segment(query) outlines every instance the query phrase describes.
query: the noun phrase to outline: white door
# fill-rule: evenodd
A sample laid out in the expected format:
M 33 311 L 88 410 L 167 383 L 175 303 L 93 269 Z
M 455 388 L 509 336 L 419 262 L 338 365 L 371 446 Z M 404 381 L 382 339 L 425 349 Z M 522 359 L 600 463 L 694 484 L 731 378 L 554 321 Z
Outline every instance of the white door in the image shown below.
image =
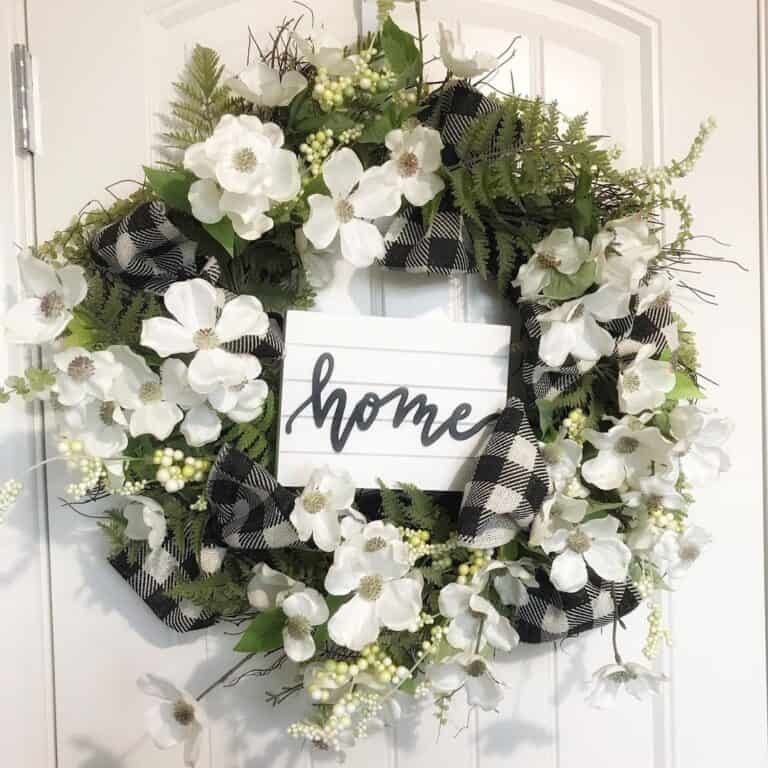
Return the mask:
M 699 517 L 714 533 L 715 543 L 668 610 L 675 644 L 660 660 L 672 680 L 662 697 L 644 704 L 626 702 L 607 714 L 588 709 L 582 695 L 590 671 L 609 660 L 609 636 L 598 633 L 558 646 L 521 647 L 502 671 L 508 690 L 499 714 L 483 714 L 445 728 L 438 742 L 430 713 L 371 738 L 349 756 L 350 766 L 423 766 L 426 761 L 452 768 L 524 765 L 533 768 L 716 768 L 726 763 L 751 768 L 765 764 L 766 732 L 764 559 L 762 477 L 761 238 L 767 225 L 759 194 L 766 181 L 760 153 L 759 91 L 764 88 L 764 2 L 737 0 L 728 4 L 688 0 L 430 0 L 424 5 L 425 28 L 434 37 L 437 19 L 462 20 L 469 43 L 497 52 L 520 34 L 512 70 L 517 90 L 559 99 L 565 112 L 590 111 L 593 130 L 610 134 L 625 147 L 628 163 L 653 163 L 683 153 L 701 118 L 714 113 L 720 125 L 693 179 L 683 185 L 698 215 L 698 230 L 733 244 L 727 252 L 704 239 L 703 250 L 736 258 L 751 271 L 708 265 L 699 284 L 718 293 L 718 307 L 698 306 L 692 321 L 701 341 L 703 370 L 721 383 L 711 401 L 737 420 L 732 446 L 734 468 L 698 506 Z M 156 768 L 180 765 L 180 754 L 156 752 L 142 733 L 142 702 L 134 680 L 147 671 L 160 672 L 197 691 L 232 664 L 232 639 L 224 628 L 178 637 L 152 617 L 105 561 L 106 546 L 92 522 L 62 508 L 52 487 L 48 509 L 50 532 L 50 633 L 46 631 L 47 545 L 36 555 L 36 524 L 8 523 L 15 546 L 33 553 L 18 580 L 0 581 L 4 597 L 9 594 L 11 651 L 0 662 L 11 666 L 1 693 L 5 765 L 29 768 Z M 285 16 L 304 12 L 287 1 L 205 0 L 27 0 L 29 45 L 39 61 L 44 153 L 35 159 L 37 233 L 44 240 L 89 199 L 110 200 L 104 188 L 118 179 L 141 178 L 141 164 L 153 162 L 153 137 L 173 79 L 195 41 L 217 48 L 232 70 L 244 63 L 249 26 L 258 39 Z M 281 729 L 302 707 L 294 700 L 275 711 L 264 702 L 264 691 L 280 688 L 280 678 L 250 678 L 233 689 L 217 690 L 207 701 L 213 724 L 201 764 L 205 768 L 318 765 L 327 760 L 288 740 Z M 499 320 L 501 308 L 476 279 L 450 281 L 340 269 L 335 283 L 318 302 L 327 311 L 408 316 L 426 314 L 481 321 Z M 314 15 L 339 36 L 348 38 L 357 23 L 351 0 L 313 0 Z M 17 457 L 13 422 L 2 421 L 2 461 Z M 628 619 L 638 656 L 646 619 L 642 608 Z M 23 34 L 18 8 L 8 1 L 8 34 Z M 363 19 L 373 19 L 375 2 L 363 1 Z M 413 6 L 398 8 L 397 19 L 406 19 Z M 510 82 L 506 73 L 496 81 L 504 89 Z M 34 519 L 36 505 L 29 501 L 28 520 Z

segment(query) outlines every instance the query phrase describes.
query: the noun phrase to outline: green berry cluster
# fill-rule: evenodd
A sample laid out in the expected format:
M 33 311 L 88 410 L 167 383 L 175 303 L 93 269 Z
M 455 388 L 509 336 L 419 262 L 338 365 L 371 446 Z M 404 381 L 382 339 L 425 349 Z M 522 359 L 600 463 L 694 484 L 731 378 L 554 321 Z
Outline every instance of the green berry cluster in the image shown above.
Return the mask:
M 323 160 L 329 155 L 335 145 L 334 132 L 332 129 L 328 128 L 308 135 L 305 142 L 300 145 L 299 150 L 310 168 L 311 175 L 316 177 L 321 173 Z

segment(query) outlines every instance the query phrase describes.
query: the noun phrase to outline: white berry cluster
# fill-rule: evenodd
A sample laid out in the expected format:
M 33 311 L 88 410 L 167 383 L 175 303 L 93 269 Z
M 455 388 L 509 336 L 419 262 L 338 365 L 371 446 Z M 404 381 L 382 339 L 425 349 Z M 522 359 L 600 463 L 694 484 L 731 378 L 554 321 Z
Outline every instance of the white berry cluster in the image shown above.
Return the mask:
M 335 143 L 333 130 L 329 128 L 308 135 L 305 142 L 300 145 L 299 150 L 309 166 L 312 177 L 318 176 L 321 172 L 322 168 L 322 161 L 327 158 L 333 148 Z
M 563 422 L 565 428 L 569 437 L 575 441 L 581 443 L 584 439 L 583 432 L 587 424 L 587 418 L 581 409 L 578 408 L 571 411 Z
M 377 52 L 376 48 L 371 48 L 358 55 L 354 70 L 351 76 L 333 76 L 323 67 L 318 68 L 313 91 L 313 96 L 325 112 L 342 107 L 346 102 L 362 94 L 382 93 L 392 88 L 396 80 L 395 76 L 389 68 L 374 69 L 370 64 Z
M 23 489 L 23 485 L 19 480 L 9 479 L 0 486 L 0 523 L 5 514 L 9 511 L 20 495 Z
M 648 632 L 642 652 L 647 659 L 652 660 L 658 655 L 662 641 L 671 646 L 671 635 L 670 631 L 662 626 L 662 610 L 660 605 L 654 603 L 649 606 L 648 623 Z
M 147 484 L 147 480 L 125 480 L 121 487 L 112 489 L 112 493 L 115 495 L 129 497 L 127 496 L 141 495 L 145 489 Z
M 153 463 L 158 466 L 155 477 L 168 493 L 175 493 L 183 489 L 188 481 L 201 482 L 205 479 L 205 473 L 210 467 L 210 461 L 185 455 L 183 451 L 167 447 L 155 451 L 153 457 Z
M 57 446 L 59 455 L 66 459 L 68 468 L 73 471 L 79 473 L 79 479 L 75 482 L 68 484 L 65 489 L 65 495 L 74 500 L 80 500 L 84 498 L 91 492 L 99 488 L 108 474 L 107 470 L 102 459 L 86 455 L 82 441 L 75 439 L 62 439 Z

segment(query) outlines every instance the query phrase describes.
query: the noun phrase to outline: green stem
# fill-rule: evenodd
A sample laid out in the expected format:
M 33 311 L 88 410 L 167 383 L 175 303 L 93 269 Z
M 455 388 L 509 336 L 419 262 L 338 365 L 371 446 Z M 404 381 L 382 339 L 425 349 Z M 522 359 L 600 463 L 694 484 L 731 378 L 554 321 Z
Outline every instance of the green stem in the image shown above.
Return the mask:
M 418 78 L 418 99 L 422 99 L 424 57 L 423 38 L 423 31 L 421 11 L 421 4 L 420 0 L 415 0 L 414 4 L 417 24 L 418 43 L 421 60 L 421 66 Z

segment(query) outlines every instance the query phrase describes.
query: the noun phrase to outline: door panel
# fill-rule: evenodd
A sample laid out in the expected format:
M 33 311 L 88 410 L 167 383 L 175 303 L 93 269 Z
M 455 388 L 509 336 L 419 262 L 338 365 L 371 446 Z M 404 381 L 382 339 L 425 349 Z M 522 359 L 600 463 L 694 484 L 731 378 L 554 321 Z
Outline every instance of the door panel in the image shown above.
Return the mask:
M 660 661 L 674 678 L 663 696 L 650 703 L 625 702 L 608 714 L 587 709 L 583 684 L 595 668 L 609 660 L 610 636 L 601 632 L 557 646 L 521 647 L 501 669 L 508 693 L 498 713 L 455 717 L 436 743 L 436 725 L 427 706 L 418 731 L 413 717 L 374 737 L 350 755 L 350 765 L 415 767 L 428 759 L 451 768 L 518 764 L 539 768 L 623 765 L 627 768 L 711 768 L 737 756 L 744 767 L 758 766 L 765 747 L 764 637 L 760 359 L 757 61 L 755 3 L 731 3 L 725 20 L 721 5 L 685 0 L 644 0 L 642 12 L 612 0 L 454 0 L 449 4 L 431 0 L 423 5 L 428 51 L 436 48 L 436 22 L 463 19 L 467 45 L 500 53 L 517 34 L 516 57 L 495 76 L 494 87 L 558 99 L 566 113 L 590 110 L 590 126 L 623 145 L 627 164 L 653 163 L 684 151 L 698 121 L 714 110 L 721 125 L 691 184 L 684 185 L 699 216 L 700 230 L 726 239 L 749 273 L 718 265 L 708 266 L 700 284 L 719 289 L 719 308 L 697 307 L 692 323 L 700 332 L 704 368 L 721 379 L 711 401 L 737 417 L 733 471 L 697 505 L 700 518 L 715 534 L 715 543 L 668 612 L 677 644 Z M 169 86 L 195 42 L 214 46 L 233 71 L 245 63 L 248 26 L 258 38 L 298 7 L 285 2 L 255 3 L 235 0 L 71 0 L 67 3 L 28 0 L 31 46 L 40 59 L 45 152 L 36 162 L 37 214 L 41 238 L 46 238 L 89 198 L 110 199 L 102 189 L 117 179 L 141 178 L 141 165 L 157 158 L 153 139 L 170 93 Z M 148 670 L 162 673 L 197 691 L 233 663 L 231 628 L 225 626 L 184 638 L 162 627 L 105 562 L 106 547 L 93 523 L 59 506 L 55 476 L 51 480 L 52 590 L 59 768 L 151 768 L 178 764 L 179 755 L 156 752 L 140 731 L 144 702 L 134 687 L 136 678 Z M 317 308 L 337 313 L 445 317 L 470 321 L 503 322 L 509 314 L 479 277 L 446 279 L 354 270 L 338 262 L 335 283 L 320 295 Z M 296 699 L 273 711 L 263 700 L 265 691 L 279 689 L 281 678 L 248 678 L 235 688 L 217 691 L 206 700 L 213 724 L 201 767 L 325 765 L 331 760 L 287 739 L 282 729 L 302 708 Z M 339 36 L 349 38 L 357 23 L 351 1 L 314 0 L 314 15 Z M 646 618 L 642 608 L 628 618 L 624 653 L 638 657 Z M 395 18 L 412 28 L 411 5 L 399 5 Z M 733 629 L 713 599 L 738 617 Z M 739 365 L 730 365 L 722 349 L 735 349 Z M 723 255 L 711 242 L 702 241 L 702 250 Z M 375 4 L 364 0 L 366 20 Z

